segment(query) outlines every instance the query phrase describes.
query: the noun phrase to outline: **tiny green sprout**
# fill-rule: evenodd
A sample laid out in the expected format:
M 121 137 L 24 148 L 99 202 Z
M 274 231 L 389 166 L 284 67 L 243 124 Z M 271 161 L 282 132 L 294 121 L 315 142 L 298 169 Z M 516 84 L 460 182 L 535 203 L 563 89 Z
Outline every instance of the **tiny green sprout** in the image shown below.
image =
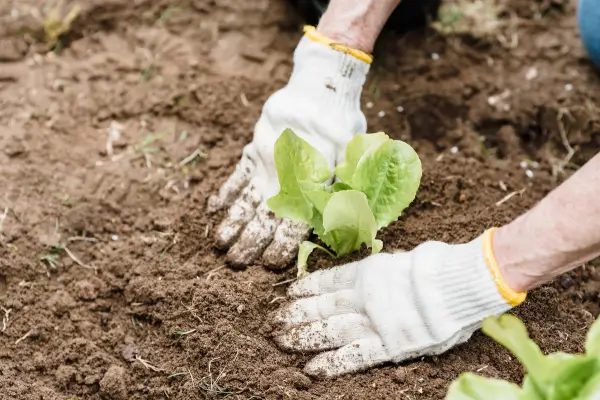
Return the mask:
M 141 71 L 141 76 L 143 81 L 146 82 L 150 81 L 156 74 L 156 67 L 152 64 L 147 67 Z
M 59 261 L 61 252 L 63 251 L 63 247 L 53 246 L 50 248 L 50 252 L 40 257 L 40 262 L 41 262 L 53 269 L 56 269 Z
M 65 0 L 57 0 L 55 1 L 49 1 L 47 6 L 42 9 L 44 15 L 43 26 L 47 41 L 51 46 L 54 52 L 59 53 L 63 46 L 62 37 L 70 31 L 72 23 L 81 14 L 81 8 L 79 4 L 72 4 L 68 7 L 65 6 Z
M 151 146 L 151 145 L 162 139 L 166 135 L 163 133 L 148 133 L 144 139 L 144 140 L 134 146 L 134 150 L 143 154 L 149 154 L 156 153 L 159 148 Z
M 184 11 L 183 10 L 183 8 L 178 6 L 172 6 L 174 7 L 169 7 L 162 12 L 159 18 L 162 21 L 168 21 L 175 13 Z

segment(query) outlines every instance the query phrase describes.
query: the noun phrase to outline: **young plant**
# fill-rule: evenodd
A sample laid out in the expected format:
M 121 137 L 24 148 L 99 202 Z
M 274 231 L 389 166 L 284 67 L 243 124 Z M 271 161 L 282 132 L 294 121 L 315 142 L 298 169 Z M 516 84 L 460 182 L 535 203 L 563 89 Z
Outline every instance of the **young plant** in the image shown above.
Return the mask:
M 491 317 L 483 321 L 482 331 L 507 348 L 524 366 L 526 374 L 521 387 L 509 382 L 497 379 L 489 379 L 470 373 L 464 373 L 451 384 L 445 400 L 600 400 L 600 322 L 596 321 L 589 330 L 585 347 L 585 354 L 570 354 L 559 352 L 543 355 L 540 349 L 529 337 L 525 326 L 516 316 L 506 314 L 499 317 Z
M 398 219 L 402 212 L 413 200 L 419 186 L 422 172 L 420 159 L 414 150 L 405 142 L 390 139 L 385 133 L 363 134 L 356 135 L 346 146 L 344 162 L 335 167 L 336 182 L 329 186 L 334 176 L 324 156 L 289 129 L 286 129 L 275 143 L 274 157 L 280 186 L 280 192 L 266 201 L 268 206 L 278 217 L 307 222 L 314 232 L 331 251 L 307 240 L 301 244 L 298 255 L 298 277 L 305 276 L 308 256 L 316 247 L 337 258 L 360 249 L 363 243 L 375 253 L 381 250 L 383 243 L 376 238 L 377 231 Z

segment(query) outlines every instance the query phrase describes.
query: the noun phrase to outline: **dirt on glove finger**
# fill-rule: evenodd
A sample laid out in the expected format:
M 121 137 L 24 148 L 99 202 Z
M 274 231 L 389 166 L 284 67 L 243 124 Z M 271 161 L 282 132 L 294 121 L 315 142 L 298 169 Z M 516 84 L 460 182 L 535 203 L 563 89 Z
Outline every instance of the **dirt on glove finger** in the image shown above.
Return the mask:
M 523 370 L 509 353 L 482 334 L 440 356 L 414 360 L 332 380 L 313 380 L 302 372 L 311 355 L 285 353 L 275 345 L 270 315 L 286 302 L 285 289 L 296 272 L 292 267 L 275 273 L 258 265 L 237 272 L 226 266 L 226 251 L 216 250 L 214 233 L 227 210 L 209 216 L 205 204 L 234 170 L 267 97 L 286 83 L 302 24 L 280 0 L 245 1 L 97 0 L 82 3 L 82 12 L 59 43 L 46 44 L 38 1 L 25 0 L 0 4 L 0 344 L 0 397 L 11 399 L 322 399 L 442 399 L 450 382 L 464 371 L 520 382 Z M 600 81 L 586 57 L 577 34 L 574 2 L 503 0 L 498 29 L 490 38 L 442 35 L 429 28 L 400 36 L 388 32 L 380 38 L 362 102 L 371 132 L 383 131 L 414 146 L 423 162 L 423 180 L 415 201 L 402 217 L 379 234 L 386 251 L 407 250 L 427 240 L 464 243 L 488 228 L 506 223 L 526 211 L 600 149 Z M 582 352 L 586 329 L 600 310 L 600 272 L 594 261 L 529 294 L 527 302 L 515 310 L 544 351 Z M 315 250 L 308 265 L 312 271 L 368 256 L 367 250 L 337 261 Z

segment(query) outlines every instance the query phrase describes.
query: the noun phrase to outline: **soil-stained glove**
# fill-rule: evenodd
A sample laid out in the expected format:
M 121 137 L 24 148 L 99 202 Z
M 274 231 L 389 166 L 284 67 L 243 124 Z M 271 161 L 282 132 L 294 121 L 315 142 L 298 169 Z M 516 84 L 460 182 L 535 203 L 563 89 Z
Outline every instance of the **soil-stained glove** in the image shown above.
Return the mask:
M 437 355 L 469 339 L 487 316 L 502 314 L 525 300 L 525 293 L 514 292 L 504 282 L 499 272 L 491 247 L 493 228 L 467 244 L 451 245 L 439 242 L 426 242 L 409 252 L 390 254 L 381 253 L 344 266 L 315 272 L 291 286 L 289 295 L 299 299 L 279 311 L 275 318 L 285 326 L 276 338 L 279 345 L 286 350 L 309 352 L 324 352 L 314 357 L 305 367 L 306 374 L 321 377 L 330 377 L 362 370 L 390 361 L 397 362 L 427 355 Z
M 289 128 L 316 148 L 326 157 L 332 170 L 340 160 L 346 145 L 354 135 L 366 132 L 366 120 L 360 108 L 360 97 L 371 60 L 366 53 L 333 43 L 309 26 L 294 53 L 294 67 L 288 84 L 269 97 L 255 126 L 253 141 L 245 147 L 241 160 L 233 173 L 214 196 L 209 199 L 207 211 L 212 212 L 228 207 L 227 215 L 217 229 L 216 236 L 218 246 L 228 250 L 228 261 L 233 265 L 244 266 L 253 262 L 262 254 L 264 263 L 272 267 L 285 267 L 297 253 L 299 243 L 308 236 L 309 227 L 303 223 L 277 219 L 264 202 L 279 191 L 279 184 L 274 162 L 274 143 L 285 129 Z

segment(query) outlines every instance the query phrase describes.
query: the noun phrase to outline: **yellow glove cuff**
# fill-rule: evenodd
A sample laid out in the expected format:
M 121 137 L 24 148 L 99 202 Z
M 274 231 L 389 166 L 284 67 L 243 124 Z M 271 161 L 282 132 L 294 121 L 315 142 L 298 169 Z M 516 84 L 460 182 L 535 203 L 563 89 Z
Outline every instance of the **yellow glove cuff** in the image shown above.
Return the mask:
M 494 227 L 486 231 L 483 236 L 483 255 L 498 289 L 503 298 L 513 307 L 522 303 L 526 298 L 527 292 L 516 292 L 507 285 L 502 276 L 493 252 L 492 241 L 494 232 L 498 229 Z
M 304 28 L 304 35 L 314 42 L 320 43 L 331 48 L 332 49 L 352 56 L 368 64 L 371 64 L 373 60 L 373 56 L 370 54 L 360 50 L 352 48 L 343 44 L 338 43 L 317 31 L 314 26 L 306 25 Z

